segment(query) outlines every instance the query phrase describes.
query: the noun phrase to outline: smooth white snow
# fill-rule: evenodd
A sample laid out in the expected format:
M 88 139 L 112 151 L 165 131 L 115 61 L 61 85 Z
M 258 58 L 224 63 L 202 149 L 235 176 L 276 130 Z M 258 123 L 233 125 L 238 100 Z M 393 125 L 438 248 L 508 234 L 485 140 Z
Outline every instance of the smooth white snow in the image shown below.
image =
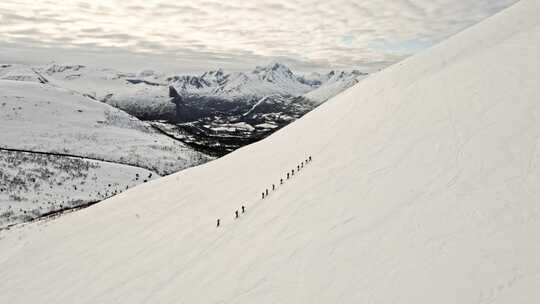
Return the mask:
M 47 85 L 32 82 L 0 80 L 0 147 L 22 149 L 36 151 L 62 153 L 116 162 L 146 168 L 162 174 L 167 174 L 210 160 L 207 156 L 195 151 L 184 144 L 158 133 L 148 124 L 126 113 L 101 102 L 86 98 L 75 92 Z
M 58 210 L 100 200 L 156 177 L 160 174 L 170 174 L 212 159 L 155 130 L 149 124 L 108 105 L 82 96 L 79 93 L 31 80 L 32 71 L 14 67 L 11 74 L 21 76 L 28 71 L 25 81 L 0 80 L 0 228 Z M 19 151 L 4 151 L 10 149 L 57 154 L 61 155 L 31 154 Z
M 363 79 L 369 75 L 367 74 L 358 72 L 358 71 L 349 72 L 341 71 L 342 72 L 335 73 L 324 82 L 323 82 L 321 86 L 316 89 L 309 92 L 302 96 L 318 104 L 322 104 L 324 102 L 356 84 Z
M 261 142 L 246 147 L 213 162 L 142 185 L 95 206 L 43 225 L 30 225 L 4 235 L 0 243 L 0 303 L 468 303 L 536 303 L 540 301 L 540 148 L 540 88 L 537 75 L 540 68 L 540 1 L 526 0 L 429 50 L 369 78 Z M 313 161 L 263 201 L 259 195 L 311 153 Z M 248 212 L 235 221 L 232 214 L 244 203 Z M 216 218 L 222 219 L 222 226 L 216 230 Z

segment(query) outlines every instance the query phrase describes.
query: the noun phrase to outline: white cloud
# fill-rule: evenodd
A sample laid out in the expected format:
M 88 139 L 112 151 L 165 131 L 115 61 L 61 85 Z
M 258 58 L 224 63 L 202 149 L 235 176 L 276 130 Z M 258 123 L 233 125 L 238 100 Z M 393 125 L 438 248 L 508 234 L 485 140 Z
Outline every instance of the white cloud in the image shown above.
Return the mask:
M 62 56 L 70 56 L 76 61 L 77 49 L 82 53 L 92 52 L 97 59 L 106 51 L 125 56 L 132 53 L 148 58 L 153 56 L 180 69 L 188 62 L 192 65 L 226 65 L 240 67 L 271 57 L 286 58 L 297 65 L 331 66 L 348 67 L 391 63 L 432 44 L 518 1 L 516 0 L 352 0 L 248 1 L 240 0 L 162 1 L 136 0 L 132 1 L 108 0 L 74 0 L 61 2 L 46 0 L 5 0 L 0 3 L 0 48 L 6 49 L 19 46 L 28 52 L 39 53 L 43 49 L 43 57 L 63 61 Z

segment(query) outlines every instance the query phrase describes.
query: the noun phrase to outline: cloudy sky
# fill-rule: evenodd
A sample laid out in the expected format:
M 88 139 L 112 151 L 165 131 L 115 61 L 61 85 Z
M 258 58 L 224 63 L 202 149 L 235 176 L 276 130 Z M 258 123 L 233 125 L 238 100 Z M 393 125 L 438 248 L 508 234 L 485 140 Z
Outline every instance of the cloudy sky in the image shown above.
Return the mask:
M 386 66 L 423 49 L 509 6 L 519 0 L 300 0 L 296 1 L 194 0 L 64 0 L 1 0 L 0 5 L 0 63 L 5 61 L 36 63 L 53 60 L 58 62 L 92 64 L 131 71 L 143 68 L 152 68 L 162 71 L 196 71 L 217 67 L 242 70 L 276 59 L 285 62 L 300 70 L 335 68 L 358 68 L 371 70 Z

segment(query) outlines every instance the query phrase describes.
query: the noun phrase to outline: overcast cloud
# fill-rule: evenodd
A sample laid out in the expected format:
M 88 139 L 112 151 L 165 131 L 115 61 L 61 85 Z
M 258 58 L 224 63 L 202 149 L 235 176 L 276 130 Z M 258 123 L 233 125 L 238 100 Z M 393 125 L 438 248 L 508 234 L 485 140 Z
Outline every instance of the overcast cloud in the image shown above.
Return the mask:
M 130 70 L 150 67 L 167 71 L 198 70 L 221 66 L 231 69 L 244 69 L 274 59 L 278 59 L 304 70 L 330 67 L 374 69 L 388 65 L 425 48 L 513 4 L 518 0 L 328 0 L 275 1 L 205 0 L 193 1 L 133 0 L 78 0 L 60 1 L 38 0 L 2 0 L 0 4 L 0 61 L 19 61 L 34 62 L 51 60 L 107 66 Z

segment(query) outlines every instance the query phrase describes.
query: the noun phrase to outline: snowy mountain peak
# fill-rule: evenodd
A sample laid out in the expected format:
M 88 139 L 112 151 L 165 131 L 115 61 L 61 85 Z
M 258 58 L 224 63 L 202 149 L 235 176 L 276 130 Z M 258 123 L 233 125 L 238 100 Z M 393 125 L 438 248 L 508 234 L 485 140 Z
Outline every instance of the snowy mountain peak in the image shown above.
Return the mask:
M 166 79 L 175 87 L 179 94 L 234 99 L 242 98 L 249 99 L 256 97 L 261 98 L 265 96 L 275 94 L 291 96 L 300 96 L 323 86 L 328 83 L 340 83 L 340 85 L 333 85 L 332 89 L 322 94 L 317 94 L 317 102 L 322 102 L 346 88 L 354 84 L 351 80 L 361 75 L 368 75 L 358 71 L 332 71 L 326 74 L 312 73 L 306 76 L 296 76 L 290 68 L 283 64 L 276 61 L 274 61 L 265 66 L 257 66 L 252 72 L 243 72 L 227 73 L 220 69 L 208 71 L 198 76 L 190 76 L 186 75 L 170 77 Z
M 281 63 L 276 61 L 272 61 L 265 66 L 257 66 L 254 70 L 255 73 L 259 73 L 262 71 L 271 71 L 286 70 L 290 70 L 288 67 Z
M 224 72 L 222 68 L 218 68 L 220 69 L 208 71 L 203 73 L 200 77 L 202 78 L 207 77 L 220 77 L 224 75 Z
M 250 72 L 244 72 L 226 73 L 221 69 L 209 71 L 204 73 L 199 76 L 175 76 L 167 78 L 180 94 L 185 94 L 218 97 L 228 99 L 262 97 L 272 94 L 299 96 L 315 88 L 300 81 L 288 67 L 278 62 L 272 62 L 265 66 L 259 66 Z
M 540 243 L 537 236 L 540 229 L 540 134 L 537 72 L 540 68 L 540 0 L 521 0 L 511 8 L 459 34 L 368 79 L 266 139 L 202 166 L 135 187 L 99 205 L 41 225 L 30 225 L 0 237 L 0 303 L 415 303 L 538 303 L 540 299 Z
M 262 67 L 257 67 L 252 73 L 259 75 L 261 79 L 266 81 L 273 82 L 281 78 L 285 78 L 294 79 L 294 73 L 286 66 L 278 62 L 272 62 L 266 66 Z
M 65 65 L 53 63 L 53 64 L 48 67 L 44 72 L 50 75 L 57 73 L 61 73 L 69 71 L 74 72 L 74 71 L 78 71 L 86 67 L 87 66 L 81 65 Z
M 220 67 L 219 69 L 211 71 L 206 72 L 201 75 L 200 78 L 205 80 L 211 86 L 213 84 L 218 86 L 223 84 L 229 76 L 229 75 L 225 74 L 223 70 Z

